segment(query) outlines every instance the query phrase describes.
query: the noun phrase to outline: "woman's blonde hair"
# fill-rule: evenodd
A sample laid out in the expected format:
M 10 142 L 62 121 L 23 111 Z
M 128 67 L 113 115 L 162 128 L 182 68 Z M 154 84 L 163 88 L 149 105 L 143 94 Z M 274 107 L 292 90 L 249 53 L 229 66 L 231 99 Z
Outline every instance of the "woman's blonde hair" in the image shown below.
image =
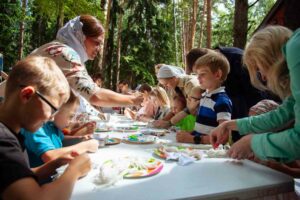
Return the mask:
M 268 89 L 279 96 L 282 99 L 290 95 L 290 87 L 289 82 L 290 82 L 287 65 L 286 61 L 282 52 L 282 48 L 291 36 L 292 35 L 292 31 L 282 26 L 269 26 L 255 33 L 246 47 L 244 54 L 243 60 L 249 71 L 251 81 L 254 86 L 260 90 L 264 90 Z M 263 69 L 268 72 L 267 77 L 267 87 L 258 79 L 257 74 L 258 64 L 260 64 Z
M 28 56 L 28 57 L 18 62 L 13 68 L 9 75 L 6 87 L 5 93 L 5 97 L 9 97 L 11 93 L 23 86 L 32 86 L 36 88 L 39 92 L 45 95 L 58 97 L 64 102 L 69 98 L 70 92 L 70 88 L 68 83 L 64 75 L 61 70 L 51 58 L 44 57 L 40 56 Z
M 164 106 L 170 106 L 170 101 L 168 96 L 165 90 L 166 89 L 161 88 L 163 87 L 157 86 L 155 87 L 154 87 L 150 93 L 150 96 L 154 96 L 159 99 L 159 100 L 162 104 Z

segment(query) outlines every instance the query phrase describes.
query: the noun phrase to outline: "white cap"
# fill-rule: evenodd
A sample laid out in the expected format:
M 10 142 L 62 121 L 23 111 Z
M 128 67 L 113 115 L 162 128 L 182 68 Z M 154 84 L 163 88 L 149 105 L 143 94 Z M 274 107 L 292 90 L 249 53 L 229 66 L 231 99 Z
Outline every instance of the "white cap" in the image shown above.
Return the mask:
M 185 72 L 182 68 L 174 66 L 168 65 L 163 65 L 159 70 L 157 74 L 157 77 L 158 79 L 165 78 L 177 77 L 185 74 Z

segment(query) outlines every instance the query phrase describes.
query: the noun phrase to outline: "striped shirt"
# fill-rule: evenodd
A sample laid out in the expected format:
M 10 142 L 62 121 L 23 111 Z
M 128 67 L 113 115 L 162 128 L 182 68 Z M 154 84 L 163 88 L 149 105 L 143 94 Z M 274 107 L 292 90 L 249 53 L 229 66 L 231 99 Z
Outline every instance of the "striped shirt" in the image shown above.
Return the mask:
M 205 134 L 209 134 L 211 130 L 218 126 L 218 121 L 223 120 L 229 120 L 231 119 L 232 107 L 232 103 L 230 99 L 227 95 L 225 91 L 225 87 L 221 87 L 209 93 L 208 92 L 204 92 L 200 101 L 200 104 L 198 112 L 196 119 L 193 135 Z

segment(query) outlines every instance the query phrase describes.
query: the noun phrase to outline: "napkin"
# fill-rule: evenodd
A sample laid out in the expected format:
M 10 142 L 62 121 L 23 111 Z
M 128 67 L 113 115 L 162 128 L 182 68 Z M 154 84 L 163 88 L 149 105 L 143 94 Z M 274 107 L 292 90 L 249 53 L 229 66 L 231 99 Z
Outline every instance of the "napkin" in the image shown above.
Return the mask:
M 167 155 L 166 160 L 178 160 L 178 165 L 184 166 L 192 163 L 197 160 L 193 157 L 191 157 L 185 154 L 176 152 L 169 152 Z

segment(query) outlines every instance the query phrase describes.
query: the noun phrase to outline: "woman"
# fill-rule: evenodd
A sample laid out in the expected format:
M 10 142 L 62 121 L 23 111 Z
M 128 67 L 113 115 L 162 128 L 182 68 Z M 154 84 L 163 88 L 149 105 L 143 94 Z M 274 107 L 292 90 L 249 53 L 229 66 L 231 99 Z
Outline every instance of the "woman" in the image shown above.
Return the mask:
M 65 75 L 72 89 L 79 93 L 84 97 L 92 104 L 96 106 L 104 106 L 104 107 L 128 105 L 138 105 L 143 101 L 143 97 L 138 97 L 126 95 L 122 95 L 106 89 L 101 88 L 96 85 L 88 74 L 84 63 L 88 60 L 94 60 L 100 49 L 100 45 L 103 41 L 104 35 L 104 30 L 100 22 L 95 17 L 88 15 L 81 15 L 71 20 L 60 29 L 57 34 L 56 40 L 42 46 L 34 51 L 32 54 L 45 56 L 53 58 Z
M 266 87 L 257 79 L 257 71 L 261 74 L 263 79 L 267 81 L 267 88 L 284 99 L 283 103 L 276 109 L 265 114 L 226 122 L 220 125 L 211 132 L 211 140 L 212 144 L 216 145 L 227 142 L 231 130 L 237 130 L 242 134 L 248 134 L 239 141 L 232 146 L 228 153 L 230 157 L 240 159 L 248 158 L 254 155 L 262 160 L 273 160 L 287 163 L 300 158 L 300 113 L 299 109 L 300 103 L 300 82 L 298 77 L 300 72 L 300 59 L 299 55 L 300 43 L 300 28 L 293 35 L 289 29 L 279 26 L 270 26 L 256 33 L 252 38 L 245 51 L 243 59 L 249 70 L 251 81 L 257 88 L 265 89 Z M 287 123 L 292 120 L 295 120 L 295 124 L 292 127 L 276 133 L 268 131 Z M 265 133 L 263 134 L 249 134 L 250 133 Z

